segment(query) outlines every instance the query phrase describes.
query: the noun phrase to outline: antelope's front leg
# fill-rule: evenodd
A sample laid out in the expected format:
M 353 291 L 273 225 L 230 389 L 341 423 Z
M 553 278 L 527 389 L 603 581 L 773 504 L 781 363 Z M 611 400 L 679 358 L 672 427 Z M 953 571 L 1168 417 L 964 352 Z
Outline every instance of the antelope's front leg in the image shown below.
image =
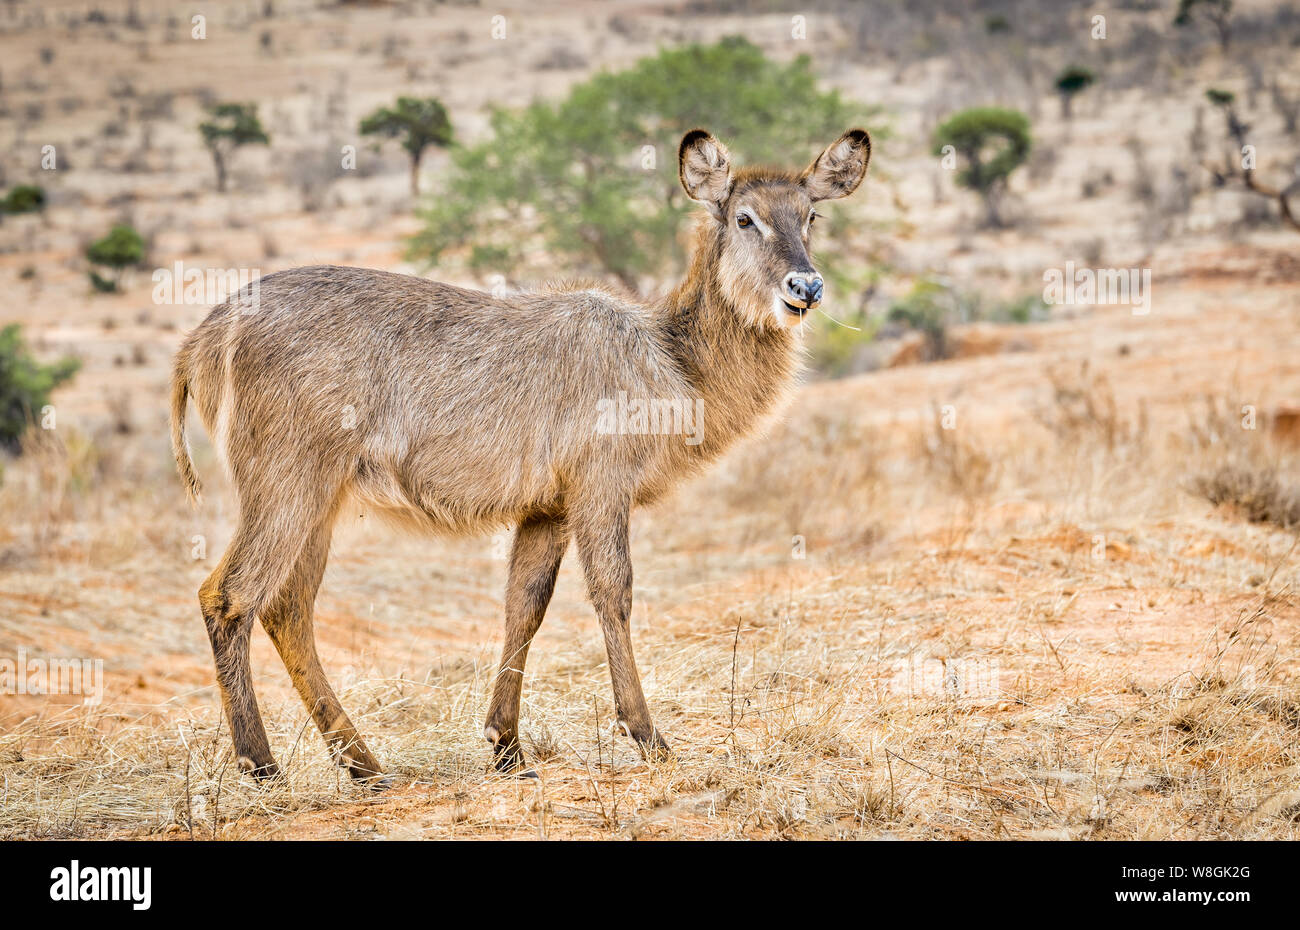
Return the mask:
M 552 595 L 559 567 L 568 543 L 568 533 L 562 521 L 544 518 L 523 520 L 516 531 L 511 554 L 506 597 L 506 630 L 501 661 L 485 725 L 485 736 L 493 747 L 493 764 L 497 770 L 509 773 L 531 775 L 519 744 L 518 727 L 524 666 L 531 641 L 540 626 Z
M 645 759 L 661 759 L 670 756 L 669 746 L 654 727 L 643 693 L 633 654 L 630 633 L 630 620 L 632 600 L 632 569 L 629 544 L 629 505 L 624 504 L 598 508 L 575 519 L 575 536 L 591 600 L 599 618 L 605 641 L 612 680 L 618 725 L 637 743 Z

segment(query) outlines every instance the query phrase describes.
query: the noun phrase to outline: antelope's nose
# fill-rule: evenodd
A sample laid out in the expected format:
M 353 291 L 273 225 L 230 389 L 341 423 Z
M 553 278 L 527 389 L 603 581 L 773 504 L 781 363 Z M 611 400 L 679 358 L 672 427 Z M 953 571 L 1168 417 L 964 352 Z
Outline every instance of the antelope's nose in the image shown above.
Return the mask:
M 814 308 L 820 304 L 823 292 L 823 279 L 817 273 L 806 273 L 792 272 L 785 277 L 784 284 L 785 296 L 788 301 L 804 308 Z

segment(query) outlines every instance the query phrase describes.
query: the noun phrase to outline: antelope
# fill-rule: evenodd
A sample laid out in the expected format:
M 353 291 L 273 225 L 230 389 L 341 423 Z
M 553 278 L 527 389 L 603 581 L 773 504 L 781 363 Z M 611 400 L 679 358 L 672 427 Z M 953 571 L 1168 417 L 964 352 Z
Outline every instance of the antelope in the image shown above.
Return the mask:
M 849 196 L 866 176 L 871 139 L 861 128 L 846 132 L 800 173 L 757 167 L 733 168 L 727 148 L 708 131 L 687 132 L 679 147 L 679 179 L 690 199 L 702 205 L 688 272 L 676 289 L 652 303 L 641 303 L 595 286 L 568 284 L 503 299 L 422 278 L 350 267 L 303 267 L 260 278 L 255 313 L 233 298 L 216 307 L 184 342 L 176 357 L 171 389 L 171 439 L 179 473 L 193 505 L 201 495 L 184 428 L 191 396 L 238 497 L 238 524 L 227 549 L 197 594 L 215 659 L 216 677 L 240 769 L 264 781 L 278 776 L 253 689 L 249 657 L 251 625 L 260 620 L 336 761 L 359 783 L 382 789 L 389 781 L 327 682 L 313 634 L 313 605 L 327 560 L 333 525 L 345 501 L 424 532 L 462 537 L 514 526 L 506 589 L 504 646 L 484 727 L 495 770 L 533 776 L 519 744 L 519 718 L 524 665 L 572 538 L 605 640 L 618 725 L 649 761 L 671 755 L 644 698 L 629 636 L 633 575 L 629 549 L 630 510 L 657 500 L 675 484 L 720 456 L 734 441 L 768 423 L 792 392 L 802 363 L 796 328 L 823 299 L 823 283 L 808 254 L 816 202 Z M 697 405 L 705 421 L 690 441 L 661 430 L 601 428 L 601 405 L 621 397 L 683 400 Z

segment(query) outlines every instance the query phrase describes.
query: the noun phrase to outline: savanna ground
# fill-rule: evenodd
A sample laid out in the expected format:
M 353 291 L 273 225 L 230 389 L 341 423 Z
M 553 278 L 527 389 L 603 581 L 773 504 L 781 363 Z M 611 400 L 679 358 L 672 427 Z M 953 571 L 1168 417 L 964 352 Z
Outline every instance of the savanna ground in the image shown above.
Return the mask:
M 1300 835 L 1300 519 L 1295 467 L 1300 236 L 1260 214 L 1258 197 L 1211 186 L 1191 153 L 1197 133 L 1219 138 L 1217 114 L 1197 114 L 1208 82 L 1248 93 L 1259 62 L 1266 73 L 1295 76 L 1296 46 L 1243 27 L 1233 58 L 1210 40 L 1109 59 L 1113 75 L 1079 102 L 1068 127 L 1040 73 L 999 72 L 965 42 L 962 17 L 939 17 L 923 44 L 895 6 L 865 25 L 829 4 L 802 11 L 824 53 L 824 81 L 884 110 L 889 139 L 879 144 L 848 235 L 863 260 L 888 264 L 883 286 L 897 294 L 930 272 L 1012 296 L 1041 289 L 1043 269 L 1075 263 L 1153 269 L 1152 307 L 1058 307 L 1049 322 L 955 329 L 956 358 L 810 382 L 768 435 L 635 520 L 634 633 L 648 701 L 678 758 L 661 765 L 610 733 L 612 701 L 600 634 L 571 554 L 530 657 L 522 712 L 525 745 L 542 778 L 524 781 L 489 775 L 481 726 L 500 650 L 505 538 L 453 542 L 403 537 L 354 514 L 338 532 L 318 603 L 316 636 L 343 702 L 398 786 L 377 796 L 353 786 L 334 767 L 261 630 L 254 634 L 253 671 L 285 785 L 260 789 L 236 772 L 194 593 L 233 530 L 230 501 L 208 445 L 195 449 L 210 495 L 202 510 L 187 506 L 165 438 L 169 356 L 203 306 L 157 307 L 146 273 L 128 279 L 122 295 L 88 295 L 84 244 L 120 217 L 148 232 L 152 265 L 175 262 L 266 271 L 320 260 L 417 271 L 402 259 L 411 216 L 404 161 L 391 149 L 367 157 L 359 178 L 330 182 L 305 177 L 302 153 L 399 90 L 437 93 L 469 135 L 483 126 L 488 102 L 523 103 L 657 46 L 741 32 L 778 58 L 801 50 L 789 40 L 790 11 L 577 2 L 462 6 L 211 3 L 209 38 L 196 44 L 143 4 L 139 29 L 122 19 L 126 4 L 99 3 L 108 23 L 88 22 L 84 3 L 10 5 L 1 35 L 4 112 L 0 132 L 9 184 L 36 175 L 34 154 L 48 140 L 60 146 L 68 164 L 42 216 L 6 218 L 0 276 L 8 296 L 0 322 L 19 321 L 42 353 L 74 352 L 84 360 L 78 378 L 56 395 L 58 426 L 6 461 L 0 490 L 0 652 L 103 659 L 104 700 L 0 695 L 0 837 L 1297 838 Z M 1004 99 L 1032 114 L 1040 153 L 1013 187 L 1015 219 L 1007 230 L 978 229 L 979 204 L 951 184 L 929 152 L 928 131 L 948 109 Z M 240 152 L 230 194 L 218 195 L 195 129 L 205 94 L 261 101 L 271 149 Z M 1300 152 L 1262 98 L 1251 114 L 1265 167 Z M 1168 8 L 1116 10 L 1108 38 L 1133 54 L 1138 29 L 1165 29 Z M 1270 22 L 1277 5 L 1242 3 L 1240 15 Z M 1055 13 L 1087 40 L 1082 8 Z M 512 38 L 489 36 L 498 11 L 511 20 Z M 438 276 L 486 285 L 454 267 Z

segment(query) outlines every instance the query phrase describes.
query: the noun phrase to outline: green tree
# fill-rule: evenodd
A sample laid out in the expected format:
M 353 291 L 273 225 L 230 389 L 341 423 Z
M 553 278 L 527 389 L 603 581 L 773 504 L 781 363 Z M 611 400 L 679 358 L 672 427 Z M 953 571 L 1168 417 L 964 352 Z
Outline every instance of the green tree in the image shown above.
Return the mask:
M 9 214 L 19 214 L 37 212 L 44 208 L 46 198 L 44 190 L 40 187 L 35 185 L 16 185 L 0 202 L 0 213 Z
M 257 104 L 231 103 L 222 103 L 208 106 L 210 119 L 200 124 L 199 129 L 204 142 L 212 157 L 217 177 L 217 191 L 224 193 L 227 188 L 227 165 L 235 150 L 242 146 L 252 144 L 269 145 L 270 140 L 257 117 Z
M 1061 114 L 1064 119 L 1069 120 L 1072 116 L 1072 102 L 1073 98 L 1094 83 L 1095 78 L 1093 72 L 1086 68 L 1078 66 L 1070 66 L 1059 73 L 1054 83 L 1061 100 Z
M 679 255 L 676 237 L 683 215 L 695 206 L 686 199 L 677 180 L 676 149 L 683 132 L 703 125 L 749 160 L 786 164 L 807 158 L 870 112 L 833 92 L 819 90 L 807 55 L 782 65 L 743 38 L 730 37 L 711 45 L 694 44 L 659 52 L 620 72 L 604 72 L 573 88 L 562 101 L 538 101 L 521 111 L 496 110 L 491 117 L 491 137 L 478 145 L 452 148 L 452 172 L 435 204 L 422 214 L 426 226 L 412 242 L 412 257 L 434 262 L 449 248 L 472 243 L 471 264 L 497 266 L 515 259 L 526 246 L 539 244 L 579 272 L 612 275 L 635 291 L 642 275 L 664 273 Z
M 1184 27 L 1191 25 L 1198 20 L 1209 22 L 1215 29 L 1222 51 L 1227 52 L 1231 37 L 1231 16 L 1233 5 L 1232 0 L 1180 0 L 1173 22 L 1175 26 Z
M 71 378 L 79 368 L 79 361 L 69 356 L 49 365 L 42 365 L 31 356 L 23 340 L 20 324 L 11 324 L 0 329 L 0 447 L 15 454 L 20 451 L 21 438 L 25 430 L 36 421 L 43 407 L 47 406 L 52 390 Z
M 1014 110 L 990 107 L 963 110 L 951 117 L 936 129 L 933 136 L 934 154 L 943 155 L 950 144 L 966 165 L 957 175 L 958 183 L 980 194 L 985 202 L 987 223 L 998 228 L 1003 222 L 997 207 L 1007 187 L 1010 174 L 1026 160 L 1032 145 L 1029 121 L 1024 114 Z
M 447 147 L 453 142 L 453 131 L 446 109 L 438 99 L 399 97 L 393 107 L 381 107 L 362 120 L 359 127 L 362 134 L 398 138 L 411 160 L 410 182 L 412 196 L 419 196 L 419 166 L 425 150 L 430 146 Z
M 125 269 L 138 264 L 143 260 L 144 242 L 138 232 L 128 225 L 117 225 L 103 238 L 94 242 L 87 248 L 86 257 L 93 264 L 112 270 L 112 278 L 103 278 L 93 270 L 89 272 L 92 283 L 98 291 L 111 292 L 119 290 L 121 276 Z

